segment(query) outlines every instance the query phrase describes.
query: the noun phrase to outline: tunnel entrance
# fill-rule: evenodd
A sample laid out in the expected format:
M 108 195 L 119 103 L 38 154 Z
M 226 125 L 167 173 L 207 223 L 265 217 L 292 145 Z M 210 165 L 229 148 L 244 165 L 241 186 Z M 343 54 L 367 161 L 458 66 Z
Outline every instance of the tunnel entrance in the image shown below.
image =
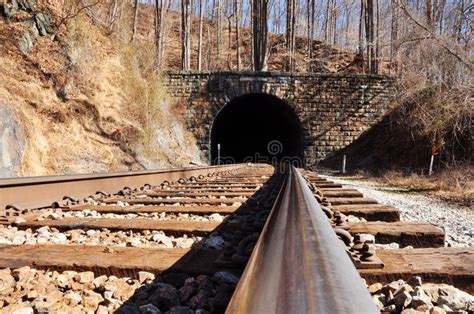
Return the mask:
M 266 94 L 248 94 L 234 99 L 224 106 L 218 114 L 213 123 L 211 131 L 211 164 L 218 164 L 219 157 L 218 146 L 220 144 L 220 163 L 265 162 L 287 160 L 300 160 L 302 165 L 303 155 L 303 131 L 298 117 L 294 111 L 288 104 L 277 97 Z

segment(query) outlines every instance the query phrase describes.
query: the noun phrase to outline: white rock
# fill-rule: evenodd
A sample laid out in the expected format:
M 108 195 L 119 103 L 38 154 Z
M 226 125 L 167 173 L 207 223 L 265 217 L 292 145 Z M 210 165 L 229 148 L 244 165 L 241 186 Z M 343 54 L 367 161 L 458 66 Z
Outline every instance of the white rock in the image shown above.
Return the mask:
M 145 281 L 153 281 L 155 279 L 155 275 L 152 273 L 144 271 L 139 271 L 138 273 L 139 281 L 142 285 Z
M 392 249 L 399 249 L 399 244 L 397 243 L 393 242 L 389 244 L 389 248 Z
M 26 240 L 25 236 L 21 234 L 16 234 L 18 235 L 15 235 L 12 241 L 12 244 L 15 245 L 19 245 L 24 244 L 24 243 Z
M 92 229 L 88 230 L 87 229 L 86 235 L 90 237 L 94 236 L 96 233 L 96 231 Z
M 192 246 L 194 242 L 192 239 L 186 239 L 180 238 L 176 240 L 176 248 L 188 248 L 192 247 Z
M 65 288 L 69 286 L 70 284 L 68 277 L 63 274 L 59 274 L 56 279 L 58 287 Z
M 49 241 L 49 237 L 43 236 L 38 236 L 37 241 L 38 244 L 44 244 L 48 242 Z
M 51 241 L 56 244 L 66 243 L 67 242 L 67 238 L 65 234 L 61 233 L 57 233 L 59 234 L 55 234 L 51 237 Z
M 212 220 L 210 221 L 222 222 L 223 220 L 223 216 L 219 215 L 221 214 L 215 213 L 213 214 L 212 214 L 208 217 Z
M 43 226 L 45 227 L 42 227 L 36 230 L 36 232 L 40 235 L 49 236 L 51 233 L 51 231 L 49 227 L 47 226 Z
M 159 233 L 152 236 L 152 240 L 158 243 L 160 243 L 164 244 L 166 248 L 173 248 L 173 244 L 171 240 L 165 235 L 160 233 Z
M 371 234 L 368 234 L 362 233 L 357 235 L 359 236 L 361 242 L 374 243 L 375 243 L 375 236 Z
M 21 308 L 16 310 L 11 313 L 13 314 L 33 314 L 34 312 L 33 308 L 29 307 L 23 307 L 25 308 Z
M 80 294 L 77 292 L 70 290 L 64 294 L 64 299 L 68 301 L 69 305 L 74 306 L 79 304 L 82 302 L 82 298 Z
M 128 241 L 128 245 L 132 247 L 140 247 L 142 244 L 140 240 L 141 239 L 135 238 L 133 238 Z
M 90 271 L 84 271 L 86 272 L 81 272 L 76 274 L 74 277 L 75 281 L 81 283 L 81 284 L 88 283 L 92 283 L 94 279 L 94 273 Z
M 23 223 L 27 222 L 25 221 L 27 220 L 22 217 L 16 217 L 13 223 L 15 224 L 19 224 Z

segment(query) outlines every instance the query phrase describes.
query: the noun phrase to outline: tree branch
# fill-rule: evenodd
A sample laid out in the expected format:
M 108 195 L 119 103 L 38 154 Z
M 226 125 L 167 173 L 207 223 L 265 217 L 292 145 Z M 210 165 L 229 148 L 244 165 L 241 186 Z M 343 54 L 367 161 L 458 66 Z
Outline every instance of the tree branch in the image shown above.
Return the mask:
M 438 42 L 442 48 L 444 48 L 447 52 L 453 56 L 459 61 L 471 70 L 473 70 L 473 66 L 469 61 L 465 61 L 459 54 L 446 45 L 434 34 L 432 32 L 429 28 L 420 22 L 412 16 L 404 4 L 400 2 L 395 2 L 398 6 L 402 8 L 402 9 L 409 18 L 411 20 L 418 26 L 428 33 L 431 37 L 432 38 Z

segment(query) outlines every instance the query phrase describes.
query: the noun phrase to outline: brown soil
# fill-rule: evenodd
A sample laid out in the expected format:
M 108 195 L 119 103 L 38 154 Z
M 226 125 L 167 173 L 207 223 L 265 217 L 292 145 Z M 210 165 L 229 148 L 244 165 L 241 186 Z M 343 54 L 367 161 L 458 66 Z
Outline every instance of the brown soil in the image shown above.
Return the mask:
M 51 31 L 58 31 L 54 40 L 49 36 L 39 37 L 29 54 L 22 54 L 17 46 L 18 38 L 26 31 L 22 22 L 31 18 L 32 13 L 20 12 L 10 22 L 0 19 L 0 63 L 2 67 L 0 74 L 0 103 L 14 109 L 18 122 L 25 132 L 26 146 L 18 176 L 134 170 L 138 169 L 189 165 L 189 161 L 200 162 L 199 154 L 192 137 L 183 128 L 182 124 L 177 118 L 165 116 L 171 114 L 167 108 L 156 108 L 161 115 L 155 124 L 144 125 L 137 117 L 144 109 L 138 107 L 139 101 L 124 93 L 124 85 L 129 84 L 125 79 L 143 80 L 142 85 L 149 85 L 140 75 L 129 77 L 130 67 L 127 59 L 128 47 L 119 44 L 118 40 L 95 25 L 86 16 L 82 15 L 57 28 L 61 10 L 53 5 L 39 5 L 36 10 L 52 15 L 54 24 Z M 173 133 L 161 146 L 152 140 L 146 141 L 147 132 L 164 131 L 173 127 L 181 133 L 179 140 Z M 164 95 L 162 99 L 153 99 L 152 104 L 159 106 L 159 100 L 166 100 Z M 152 133 L 148 137 L 153 139 Z

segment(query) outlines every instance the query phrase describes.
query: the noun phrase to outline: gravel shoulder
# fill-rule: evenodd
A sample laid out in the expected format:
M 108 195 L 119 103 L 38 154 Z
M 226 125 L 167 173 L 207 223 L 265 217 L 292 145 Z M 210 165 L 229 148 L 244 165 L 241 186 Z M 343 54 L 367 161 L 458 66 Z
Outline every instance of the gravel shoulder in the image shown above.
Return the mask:
M 446 246 L 459 247 L 474 247 L 474 210 L 471 208 L 464 207 L 434 199 L 418 193 L 407 192 L 393 187 L 389 187 L 379 183 L 362 179 L 346 178 L 330 175 L 322 175 L 320 176 L 333 181 L 358 190 L 366 197 L 372 198 L 381 203 L 393 206 L 401 210 L 401 221 L 411 221 L 428 222 L 441 227 L 446 231 Z

